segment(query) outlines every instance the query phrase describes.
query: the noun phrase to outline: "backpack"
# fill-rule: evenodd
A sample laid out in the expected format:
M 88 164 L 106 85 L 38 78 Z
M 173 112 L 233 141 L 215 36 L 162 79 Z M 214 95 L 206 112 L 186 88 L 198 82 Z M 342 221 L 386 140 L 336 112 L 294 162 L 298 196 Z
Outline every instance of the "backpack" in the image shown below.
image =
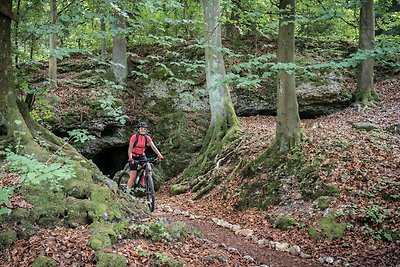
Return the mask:
M 139 135 L 138 133 L 134 134 L 136 135 L 135 140 L 133 144 L 132 148 L 136 147 L 137 143 L 138 143 Z M 147 139 L 148 135 L 146 134 L 144 135 L 145 139 L 145 144 L 144 149 L 146 149 L 147 145 L 148 141 L 147 143 Z

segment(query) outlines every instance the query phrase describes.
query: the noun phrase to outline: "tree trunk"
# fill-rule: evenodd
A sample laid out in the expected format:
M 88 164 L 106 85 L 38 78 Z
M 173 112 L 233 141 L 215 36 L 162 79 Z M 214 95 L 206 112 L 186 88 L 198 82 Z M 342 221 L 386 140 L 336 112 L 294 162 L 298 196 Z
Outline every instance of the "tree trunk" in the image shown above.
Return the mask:
M 378 100 L 378 96 L 375 90 L 374 85 L 374 59 L 367 59 L 361 61 L 359 65 L 358 74 L 357 92 L 356 101 L 363 106 L 367 106 L 371 102 Z M 374 2 L 373 0 L 364 0 L 360 12 L 359 37 L 359 50 L 370 50 L 374 49 L 375 25 Z
M 233 107 L 231 99 L 228 85 L 222 82 L 223 79 L 226 74 L 224 62 L 221 50 L 222 50 L 220 17 L 220 0 L 205 0 L 204 13 L 204 28 L 206 43 L 205 55 L 206 59 L 206 83 L 209 94 L 209 98 L 211 110 L 211 115 L 210 128 L 214 128 L 218 120 L 224 117 L 232 116 L 236 117 Z
M 209 128 L 200 154 L 185 171 L 180 182 L 187 179 L 192 185 L 192 191 L 203 190 L 198 194 L 201 196 L 209 191 L 213 188 L 214 182 L 211 174 L 218 162 L 231 154 L 235 155 L 237 153 L 229 153 L 236 148 L 241 136 L 240 132 L 239 121 L 236 115 L 231 98 L 228 85 L 223 82 L 224 77 L 226 74 L 222 52 L 220 16 L 220 0 L 204 0 L 204 31 L 206 43 L 205 55 L 206 67 L 206 84 L 209 95 L 209 100 L 211 111 L 211 116 Z
M 19 68 L 19 44 L 18 40 L 19 34 L 19 22 L 18 20 L 15 24 L 15 51 L 16 49 L 15 58 L 15 64 L 16 68 Z M 21 0 L 18 0 L 17 5 L 17 14 L 19 17 L 20 12 L 20 8 Z
M 301 140 L 300 120 L 299 116 L 295 85 L 295 78 L 294 71 L 279 70 L 277 77 L 277 113 L 276 136 L 276 144 L 279 152 L 287 152 L 298 144 Z M 278 35 L 278 62 L 283 63 L 293 63 L 295 54 L 295 0 L 280 0 L 280 15 Z
M 121 14 L 117 14 L 117 20 L 115 29 L 116 31 L 113 41 L 112 66 L 112 67 L 116 81 L 120 84 L 124 83 L 127 77 L 128 73 L 127 65 L 126 42 L 125 32 L 126 26 L 126 17 Z
M 55 29 L 57 18 L 57 5 L 56 0 L 52 0 L 50 1 L 51 9 L 51 24 L 53 28 L 52 32 L 50 36 L 50 51 L 49 70 L 49 74 L 50 86 L 53 87 L 57 87 L 57 59 L 56 55 L 57 43 L 57 35 Z
M 100 20 L 101 26 L 100 24 L 101 30 L 101 35 L 102 33 L 101 40 L 101 55 L 103 58 L 103 59 L 105 58 L 107 53 L 106 48 L 107 50 L 106 41 L 106 25 L 104 19 L 105 18 L 101 18 L 101 22 Z

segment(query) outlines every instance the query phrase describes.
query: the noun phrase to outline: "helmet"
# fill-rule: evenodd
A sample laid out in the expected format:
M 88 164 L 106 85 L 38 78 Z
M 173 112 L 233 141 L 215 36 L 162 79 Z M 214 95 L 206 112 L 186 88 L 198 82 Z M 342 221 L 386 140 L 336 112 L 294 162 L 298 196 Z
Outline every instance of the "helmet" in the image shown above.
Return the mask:
M 143 122 L 139 122 L 137 126 L 138 130 L 140 128 L 146 128 L 147 130 L 148 126 L 147 123 Z

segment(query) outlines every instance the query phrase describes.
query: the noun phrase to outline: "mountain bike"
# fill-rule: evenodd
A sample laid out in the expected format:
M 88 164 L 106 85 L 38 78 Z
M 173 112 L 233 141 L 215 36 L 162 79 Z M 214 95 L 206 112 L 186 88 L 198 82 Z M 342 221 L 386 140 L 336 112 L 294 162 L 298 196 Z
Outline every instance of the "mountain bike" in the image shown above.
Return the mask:
M 151 212 L 153 212 L 155 208 L 155 192 L 151 164 L 159 162 L 159 158 L 149 158 L 146 160 L 136 161 L 138 164 L 138 168 L 137 175 L 136 179 L 134 183 L 134 192 L 138 191 L 142 188 L 140 184 L 141 179 L 144 179 L 144 189 L 146 196 L 147 204 Z M 117 181 L 118 186 L 121 191 L 126 191 L 126 184 L 121 182 L 127 182 L 129 178 L 129 170 L 125 170 L 120 176 Z

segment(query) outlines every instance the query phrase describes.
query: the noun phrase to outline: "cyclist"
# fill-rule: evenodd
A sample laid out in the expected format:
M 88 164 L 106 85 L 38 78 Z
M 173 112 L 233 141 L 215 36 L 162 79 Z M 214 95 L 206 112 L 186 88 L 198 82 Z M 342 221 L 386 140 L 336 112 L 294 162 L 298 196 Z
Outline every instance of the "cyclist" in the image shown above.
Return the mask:
M 139 122 L 137 126 L 138 129 L 136 133 L 131 136 L 129 145 L 128 150 L 128 160 L 130 167 L 130 177 L 127 184 L 127 193 L 130 193 L 136 179 L 138 165 L 138 161 L 143 161 L 147 160 L 145 153 L 145 148 L 148 144 L 157 155 L 160 160 L 163 160 L 164 158 L 160 152 L 156 147 L 152 141 L 151 136 L 147 135 L 147 131 L 148 125 L 144 122 Z M 144 180 L 139 182 L 144 183 Z

